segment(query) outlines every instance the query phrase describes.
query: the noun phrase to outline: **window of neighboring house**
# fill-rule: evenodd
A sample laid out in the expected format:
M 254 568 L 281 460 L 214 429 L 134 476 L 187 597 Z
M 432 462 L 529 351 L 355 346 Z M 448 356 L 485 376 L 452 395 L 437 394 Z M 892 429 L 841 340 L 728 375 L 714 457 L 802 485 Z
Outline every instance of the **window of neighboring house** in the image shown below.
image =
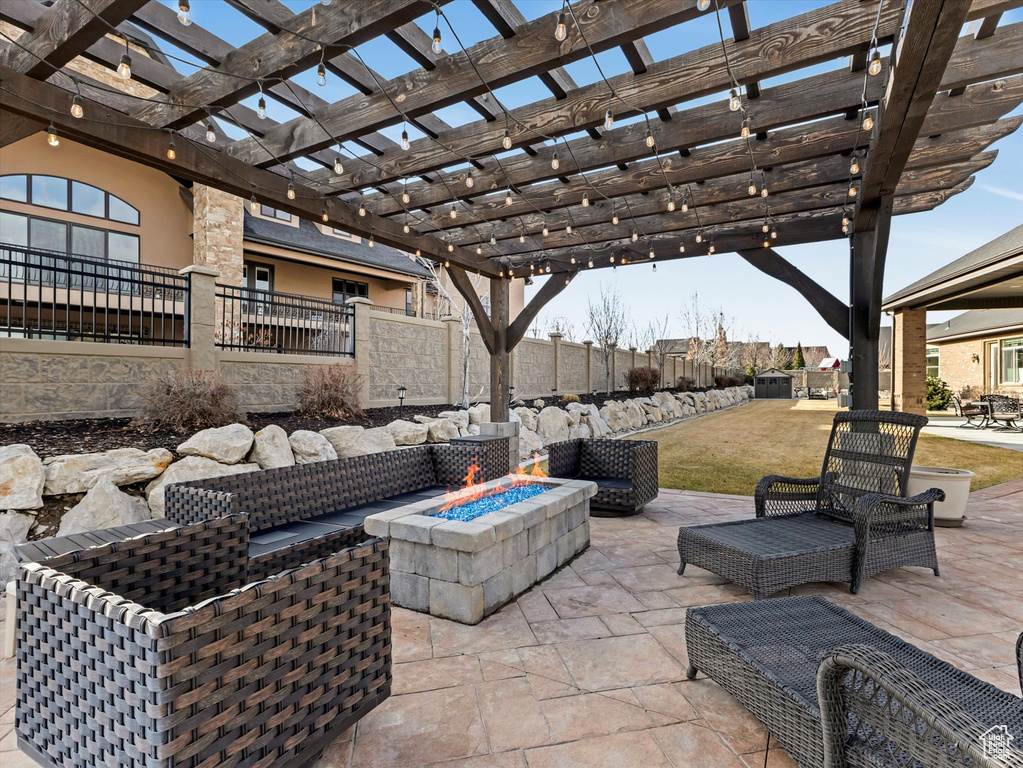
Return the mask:
M 350 298 L 358 297 L 369 298 L 369 290 L 368 283 L 354 281 L 336 277 L 332 279 L 333 287 L 333 302 L 337 304 L 344 304 Z
M 139 211 L 120 198 L 91 185 L 61 177 L 31 174 L 0 176 L 0 199 L 23 203 L 137 226 L 140 222 Z
M 4 211 L 0 213 L 0 243 L 24 247 L 29 249 L 53 251 L 98 259 L 139 263 L 139 235 L 117 232 L 66 222 Z
M 926 347 L 926 375 L 929 377 L 939 377 L 939 359 L 940 355 L 938 347 Z
M 243 265 L 242 275 L 244 286 L 251 290 L 271 291 L 273 284 L 273 266 L 246 261 Z
M 1023 337 L 1008 339 L 1003 339 L 1001 343 L 1002 356 L 1001 367 L 1001 383 L 1023 384 Z
M 293 217 L 290 213 L 267 205 L 260 205 L 260 213 L 263 217 L 272 218 L 287 222 L 291 222 Z
M 406 288 L 406 316 L 414 316 L 415 314 L 413 304 L 413 291 L 411 287 Z

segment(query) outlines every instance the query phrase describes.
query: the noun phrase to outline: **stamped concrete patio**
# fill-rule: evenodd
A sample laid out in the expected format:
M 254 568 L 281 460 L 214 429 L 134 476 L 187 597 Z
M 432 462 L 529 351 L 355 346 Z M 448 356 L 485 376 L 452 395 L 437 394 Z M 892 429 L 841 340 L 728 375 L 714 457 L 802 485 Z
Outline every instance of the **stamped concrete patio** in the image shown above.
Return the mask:
M 638 518 L 592 520 L 592 546 L 568 566 L 474 628 L 400 609 L 394 611 L 394 692 L 391 698 L 328 748 L 316 768 L 374 768 L 443 765 L 449 768 L 578 768 L 593 766 L 701 768 L 761 768 L 768 735 L 737 702 L 706 677 L 685 681 L 686 653 L 683 625 L 686 607 L 751 598 L 713 575 L 690 565 L 684 577 L 677 576 L 676 534 L 678 525 L 720 521 L 753 514 L 751 498 L 665 490 Z M 938 529 L 942 578 L 916 567 L 891 571 L 869 580 L 856 597 L 843 585 L 818 585 L 796 591 L 820 592 L 889 631 L 999 687 L 1018 693 L 1013 647 L 1023 619 L 1023 479 L 973 493 L 964 529 Z M 0 762 L 6 768 L 35 765 L 16 750 L 13 728 L 14 663 L 8 659 L 0 667 Z M 796 764 L 772 743 L 767 767 L 782 768 Z

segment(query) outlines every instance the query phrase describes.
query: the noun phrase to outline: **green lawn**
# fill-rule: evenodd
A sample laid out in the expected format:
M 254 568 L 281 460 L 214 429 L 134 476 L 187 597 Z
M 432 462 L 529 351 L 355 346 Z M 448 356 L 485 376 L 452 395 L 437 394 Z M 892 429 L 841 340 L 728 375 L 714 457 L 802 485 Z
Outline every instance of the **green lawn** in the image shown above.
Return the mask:
M 807 478 L 819 475 L 835 407 L 833 402 L 809 401 L 758 400 L 738 408 L 709 414 L 671 426 L 637 435 L 634 439 L 656 439 L 659 444 L 660 487 L 719 493 L 752 495 L 759 479 L 768 473 Z M 918 465 L 952 467 L 972 470 L 976 475 L 972 486 L 973 490 L 1023 477 L 1023 453 L 925 434 L 920 437 L 914 461 Z

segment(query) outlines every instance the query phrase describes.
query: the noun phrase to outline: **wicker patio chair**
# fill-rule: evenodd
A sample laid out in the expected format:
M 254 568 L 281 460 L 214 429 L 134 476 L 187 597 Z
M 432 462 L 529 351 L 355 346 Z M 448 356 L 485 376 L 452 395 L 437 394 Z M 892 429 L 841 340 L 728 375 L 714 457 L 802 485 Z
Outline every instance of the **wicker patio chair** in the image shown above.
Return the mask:
M 927 420 L 921 416 L 897 412 L 848 411 L 835 416 L 820 476 L 809 480 L 769 475 L 758 483 L 755 495 L 756 515 L 754 519 L 679 528 L 680 576 L 690 563 L 732 580 L 759 598 L 802 583 L 824 581 L 851 583 L 851 592 L 856 593 L 864 579 L 884 570 L 909 565 L 928 567 L 940 574 L 934 542 L 933 503 L 944 499 L 944 492 L 935 488 L 908 499 L 904 494 L 919 431 Z
M 990 403 L 990 421 L 997 431 L 1023 431 L 1023 426 L 1016 423 L 1021 417 L 1020 399 L 1005 395 L 995 394 L 981 395 L 981 400 Z
M 743 704 L 785 748 L 801 768 L 963 768 L 1017 768 L 1023 764 L 1023 701 L 913 646 L 819 596 L 800 596 L 688 609 L 686 621 L 686 645 L 690 665 L 686 675 L 691 679 L 702 671 Z M 984 736 L 1002 728 L 1017 737 L 1004 758 L 996 759 L 984 753 Z
M 550 444 L 548 448 L 549 463 L 548 474 L 552 477 L 589 480 L 597 484 L 598 492 L 590 501 L 591 516 L 617 516 L 637 514 L 650 501 L 659 495 L 657 441 L 612 440 L 578 438 Z
M 15 725 L 19 747 L 43 765 L 66 767 L 204 768 L 208 766 L 270 766 L 286 768 L 308 764 L 336 737 L 390 695 L 391 661 L 388 543 L 354 529 L 334 553 L 305 564 L 283 561 L 281 573 L 250 581 L 246 516 L 230 516 L 64 554 L 44 562 L 21 565 L 17 577 L 17 660 Z
M 990 412 L 986 406 L 982 406 L 974 405 L 964 406 L 961 400 L 958 396 L 953 396 L 952 400 L 954 411 L 957 417 L 966 419 L 966 423 L 958 425 L 959 428 L 983 429 L 988 425 Z M 978 418 L 981 419 L 979 423 L 974 420 Z

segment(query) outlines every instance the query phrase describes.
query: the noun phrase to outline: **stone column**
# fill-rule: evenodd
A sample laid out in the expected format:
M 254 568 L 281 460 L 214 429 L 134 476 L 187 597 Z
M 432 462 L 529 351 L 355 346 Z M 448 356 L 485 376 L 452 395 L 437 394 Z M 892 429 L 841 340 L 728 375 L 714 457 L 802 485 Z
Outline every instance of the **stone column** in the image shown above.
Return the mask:
M 244 200 L 238 197 L 197 183 L 193 188 L 193 264 L 218 270 L 223 284 L 237 286 L 242 285 Z
M 561 395 L 561 385 L 560 364 L 561 346 L 563 335 L 559 333 L 551 333 L 550 338 L 553 343 L 553 370 L 552 387 L 556 389 Z
M 360 386 L 359 401 L 360 407 L 366 407 L 369 400 L 371 330 L 371 324 L 369 313 L 373 303 L 368 298 L 354 297 L 346 300 L 346 305 L 352 306 L 354 313 L 354 357 L 356 369 L 360 376 Z
M 926 413 L 926 309 L 903 309 L 895 311 L 893 319 L 893 380 L 892 387 L 893 409 L 909 413 L 922 414 Z
M 455 403 L 460 392 L 461 366 L 461 348 L 462 328 L 461 319 L 449 315 L 442 318 L 441 321 L 445 326 L 447 333 L 446 369 L 447 373 L 446 392 L 446 402 Z
M 179 275 L 188 275 L 190 284 L 189 305 L 189 349 L 187 359 L 189 367 L 201 370 L 212 371 L 217 370 L 216 350 L 216 324 L 217 320 L 215 288 L 217 279 L 220 275 L 218 270 L 202 266 L 192 265 L 179 271 Z
M 583 342 L 586 348 L 585 357 L 586 364 L 585 385 L 585 390 L 586 394 L 591 393 L 593 388 L 592 375 L 592 365 L 593 341 L 588 340 Z
M 629 349 L 631 357 L 630 360 L 630 368 L 635 368 L 637 364 L 637 356 L 636 358 L 637 348 L 635 347 L 630 347 Z

